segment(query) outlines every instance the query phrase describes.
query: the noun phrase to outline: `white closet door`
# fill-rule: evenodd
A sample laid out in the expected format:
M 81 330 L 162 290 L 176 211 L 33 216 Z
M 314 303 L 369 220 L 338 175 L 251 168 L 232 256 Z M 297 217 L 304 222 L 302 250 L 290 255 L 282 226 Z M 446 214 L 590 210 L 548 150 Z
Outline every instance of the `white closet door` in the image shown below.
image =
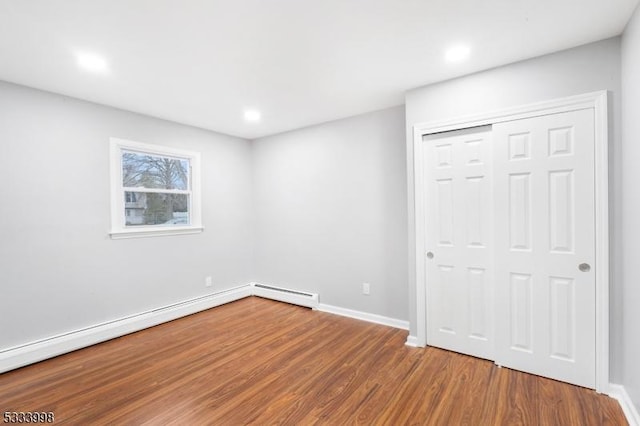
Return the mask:
M 445 134 L 437 137 L 425 137 L 424 162 L 426 166 L 425 185 L 426 214 L 425 219 L 427 257 L 426 261 L 427 319 L 427 344 L 483 358 L 493 359 L 493 310 L 492 231 L 491 130 L 480 131 L 476 129 Z
M 587 109 L 502 123 L 493 126 L 495 203 L 496 360 L 499 365 L 591 388 L 595 387 L 595 272 L 593 267 L 595 258 L 594 165 L 594 127 L 593 110 Z

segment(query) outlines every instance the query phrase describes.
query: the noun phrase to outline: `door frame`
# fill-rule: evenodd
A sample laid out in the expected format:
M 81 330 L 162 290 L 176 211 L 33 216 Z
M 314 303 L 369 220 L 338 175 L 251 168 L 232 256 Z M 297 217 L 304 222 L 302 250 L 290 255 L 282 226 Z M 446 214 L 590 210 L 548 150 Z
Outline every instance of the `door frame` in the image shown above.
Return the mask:
M 424 219 L 425 211 L 424 183 L 425 169 L 422 136 L 494 124 L 502 122 L 585 109 L 594 109 L 594 122 L 595 150 L 594 154 L 595 192 L 595 229 L 596 343 L 595 353 L 596 357 L 596 391 L 600 393 L 608 393 L 609 389 L 609 238 L 608 144 L 608 92 L 604 90 L 580 95 L 523 105 L 495 111 L 449 119 L 416 124 L 413 128 L 413 142 L 415 237 L 416 315 L 417 320 L 416 336 L 409 336 L 408 342 L 413 346 L 426 347 L 427 320 L 425 242 L 426 233 Z

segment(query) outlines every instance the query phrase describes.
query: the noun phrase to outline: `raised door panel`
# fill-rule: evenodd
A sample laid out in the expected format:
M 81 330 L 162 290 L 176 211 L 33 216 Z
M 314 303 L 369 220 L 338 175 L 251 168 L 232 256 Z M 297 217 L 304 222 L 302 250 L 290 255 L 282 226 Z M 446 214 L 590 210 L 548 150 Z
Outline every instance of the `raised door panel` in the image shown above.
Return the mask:
M 575 221 L 575 200 L 574 175 L 573 170 L 560 170 L 549 172 L 549 239 L 551 252 L 562 253 L 572 253 L 574 249 Z
M 574 278 L 556 277 L 549 277 L 550 308 L 551 316 L 550 356 L 564 361 L 575 362 L 575 357 L 576 335 L 577 329 L 575 283 Z
M 508 176 L 509 181 L 508 190 L 508 199 L 507 201 L 509 213 L 509 245 L 512 250 L 523 250 L 527 251 L 531 250 L 532 218 L 531 185 L 531 173 L 513 173 Z
M 502 326 L 508 326 L 510 337 L 510 349 L 531 353 L 533 344 L 533 323 L 532 278 L 532 274 L 511 273 L 509 285 L 510 289 L 509 312 L 509 321 Z
M 469 338 L 484 341 L 489 341 L 492 331 L 491 317 L 489 309 L 492 305 L 491 297 L 492 295 L 490 286 L 491 284 L 487 279 L 487 274 L 485 268 L 479 268 L 469 267 L 467 270 L 467 301 L 469 314 L 468 321 Z
M 454 244 L 454 208 L 453 201 L 454 183 L 453 178 L 437 179 L 435 185 L 435 202 L 437 206 L 437 217 L 436 222 L 437 224 L 438 246 L 448 246 L 452 247 Z

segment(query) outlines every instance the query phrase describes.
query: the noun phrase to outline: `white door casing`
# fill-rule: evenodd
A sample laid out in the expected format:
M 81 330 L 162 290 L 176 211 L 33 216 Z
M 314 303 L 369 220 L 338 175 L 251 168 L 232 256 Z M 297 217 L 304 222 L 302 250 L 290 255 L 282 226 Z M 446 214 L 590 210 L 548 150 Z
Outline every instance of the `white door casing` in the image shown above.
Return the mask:
M 496 364 L 590 388 L 595 388 L 595 304 L 594 151 L 593 109 L 573 111 L 500 123 L 493 126 L 494 157 L 495 221 Z
M 428 284 L 427 289 L 428 317 L 427 324 L 427 344 L 482 358 L 494 360 L 493 333 L 492 202 L 492 184 L 491 180 L 492 158 L 491 129 L 487 127 L 483 129 L 469 129 L 458 132 L 449 132 L 443 136 L 425 137 L 424 161 L 427 165 L 425 177 L 426 203 L 425 223 L 428 253 L 426 263 Z
M 426 171 L 424 136 L 474 127 L 489 125 L 570 111 L 591 110 L 594 115 L 593 126 L 594 130 L 595 236 L 595 252 L 591 271 L 595 280 L 595 390 L 604 393 L 609 392 L 609 264 L 608 177 L 608 130 L 607 91 L 602 91 L 547 101 L 490 112 L 414 125 L 413 152 L 411 156 L 413 163 L 413 200 L 408 200 L 415 214 L 415 239 L 416 315 L 418 320 L 406 344 L 413 346 L 425 346 L 427 342 L 427 332 L 429 312 L 426 294 L 427 292 L 426 224 L 424 219 L 427 206 L 425 185 Z M 557 175 L 556 180 L 563 179 L 562 175 Z

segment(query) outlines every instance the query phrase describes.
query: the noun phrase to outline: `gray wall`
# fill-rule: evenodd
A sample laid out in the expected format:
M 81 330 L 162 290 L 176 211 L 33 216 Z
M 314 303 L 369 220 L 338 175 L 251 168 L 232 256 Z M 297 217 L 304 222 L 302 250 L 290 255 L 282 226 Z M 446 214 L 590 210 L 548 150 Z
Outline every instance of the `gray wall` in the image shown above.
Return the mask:
M 0 260 L 0 350 L 6 348 L 169 304 L 251 281 L 252 255 L 251 147 L 250 142 L 24 87 L 0 82 Z M 206 229 L 202 234 L 112 241 L 107 234 L 110 228 L 109 181 L 109 140 L 111 136 L 143 142 L 167 145 L 202 152 L 203 223 Z M 204 288 L 205 275 L 213 276 L 214 288 Z
M 332 122 L 254 141 L 254 196 L 256 212 L 256 275 L 262 282 L 319 293 L 323 303 L 404 320 L 408 320 L 407 277 L 406 180 L 404 135 L 404 107 L 397 107 L 381 111 Z M 360 294 L 363 281 L 371 283 L 371 296 Z
M 615 382 L 622 381 L 622 332 L 622 303 L 623 291 L 621 277 L 622 268 L 620 260 L 622 231 L 620 217 L 621 213 L 620 170 L 621 161 L 620 150 L 621 106 L 620 59 L 620 38 L 615 38 L 486 71 L 409 91 L 406 96 L 407 154 L 409 193 L 409 236 L 415 236 L 413 212 L 413 154 L 412 125 L 419 123 L 457 117 L 540 101 L 548 100 L 600 90 L 610 90 L 610 191 L 612 235 L 611 330 L 612 364 L 611 379 Z M 409 291 L 411 334 L 415 335 L 416 323 L 415 297 L 416 297 L 414 240 L 409 239 Z
M 622 282 L 624 286 L 622 290 L 624 298 L 622 330 L 623 334 L 623 366 L 621 380 L 636 407 L 640 412 L 640 335 L 639 331 L 640 323 L 640 272 L 638 268 L 638 258 L 640 254 L 640 195 L 637 190 L 640 179 L 640 112 L 640 7 L 637 8 L 623 35 L 622 42 L 622 102 L 623 118 L 622 123 L 623 153 L 622 171 L 623 215 L 622 219 L 623 239 Z

